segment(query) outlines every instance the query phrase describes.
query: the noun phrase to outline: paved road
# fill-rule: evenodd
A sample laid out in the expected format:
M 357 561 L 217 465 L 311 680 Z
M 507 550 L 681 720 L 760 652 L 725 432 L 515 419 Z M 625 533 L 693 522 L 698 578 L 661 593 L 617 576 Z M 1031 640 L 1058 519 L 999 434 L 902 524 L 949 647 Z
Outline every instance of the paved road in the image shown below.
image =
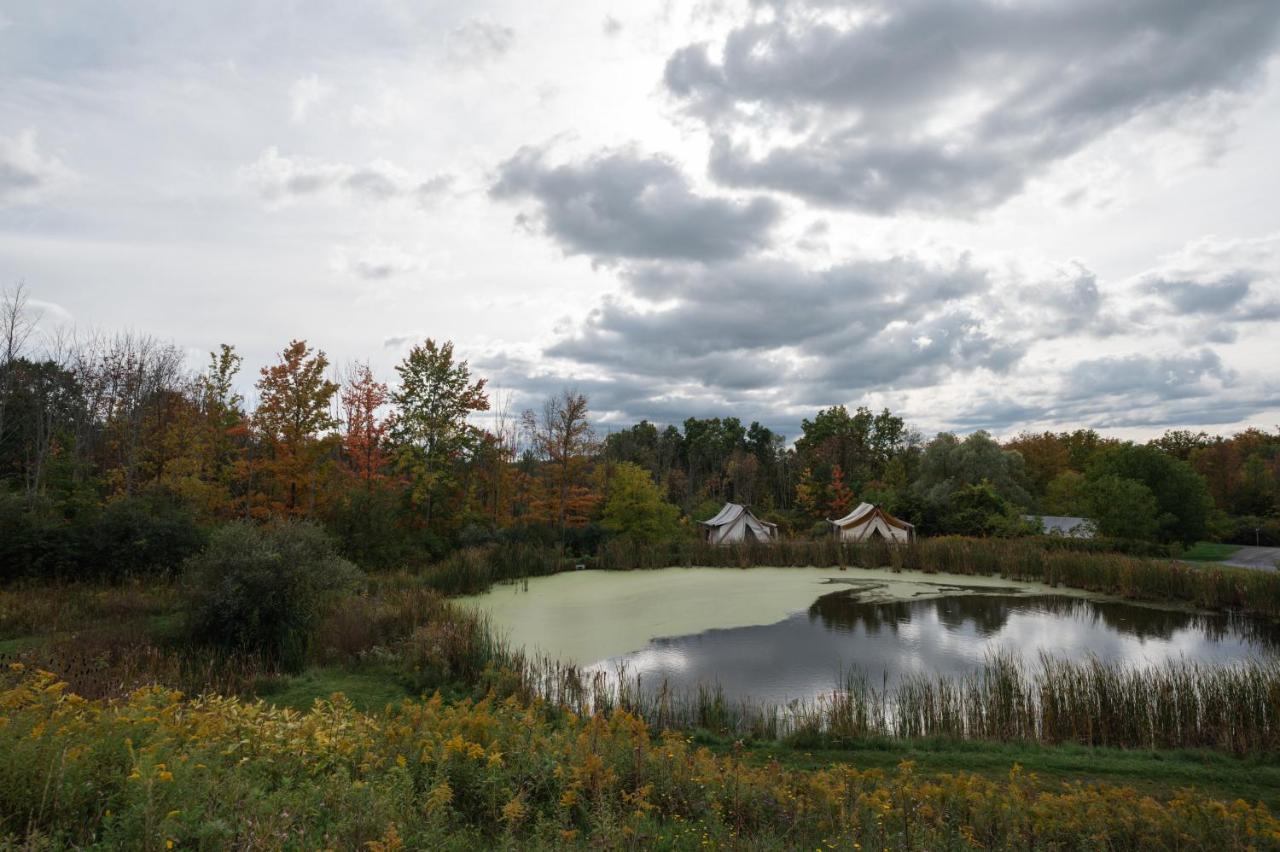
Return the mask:
M 1277 562 L 1280 561 L 1280 548 L 1274 547 L 1242 547 L 1222 562 L 1223 564 L 1241 567 L 1275 571 Z

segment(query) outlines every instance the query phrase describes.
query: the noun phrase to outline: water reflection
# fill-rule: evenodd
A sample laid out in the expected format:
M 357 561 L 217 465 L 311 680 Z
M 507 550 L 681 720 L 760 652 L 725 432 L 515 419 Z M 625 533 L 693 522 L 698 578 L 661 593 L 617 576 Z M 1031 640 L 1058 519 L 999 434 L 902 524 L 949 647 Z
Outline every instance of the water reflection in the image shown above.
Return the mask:
M 628 673 L 653 686 L 665 680 L 676 689 L 694 688 L 698 683 L 719 683 L 729 697 L 781 702 L 795 698 L 809 698 L 831 690 L 839 673 L 855 667 L 888 684 L 909 673 L 960 675 L 980 666 L 991 651 L 1011 652 L 1034 664 L 1041 651 L 1076 659 L 1088 656 L 1148 665 L 1181 658 L 1215 665 L 1280 651 L 1280 628 L 1272 621 L 1222 615 L 1207 615 L 1056 596 L 970 595 L 889 603 L 861 602 L 853 589 L 823 595 L 806 610 L 773 625 L 708 631 L 694 635 L 653 640 L 643 650 L 595 664 L 609 672 L 624 664 Z
M 1012 615 L 1037 612 L 1068 621 L 1094 624 L 1142 639 L 1168 640 L 1178 631 L 1195 630 L 1214 642 L 1237 634 L 1256 645 L 1276 647 L 1279 641 L 1276 625 L 1268 621 L 1225 614 L 1208 614 L 1140 606 L 1113 601 L 1095 601 L 1056 595 L 1021 596 L 971 595 L 920 601 L 904 601 L 876 604 L 860 602 L 854 592 L 842 591 L 821 596 L 809 609 L 809 618 L 819 620 L 829 629 L 839 631 L 862 631 L 875 634 L 883 630 L 896 633 L 899 625 L 911 622 L 914 616 L 929 617 L 934 614 L 944 627 L 955 632 L 970 627 L 977 636 L 987 637 L 1000 633 Z

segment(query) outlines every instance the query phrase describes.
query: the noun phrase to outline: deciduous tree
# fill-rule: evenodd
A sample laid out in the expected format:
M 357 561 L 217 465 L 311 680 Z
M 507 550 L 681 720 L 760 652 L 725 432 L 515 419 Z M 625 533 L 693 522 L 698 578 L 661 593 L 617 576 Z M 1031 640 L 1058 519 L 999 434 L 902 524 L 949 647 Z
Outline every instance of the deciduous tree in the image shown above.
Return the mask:
M 321 440 L 339 425 L 331 412 L 331 402 L 339 387 L 324 376 L 329 363 L 324 351 L 312 350 L 303 340 L 294 340 L 283 351 L 277 364 L 262 368 L 258 383 L 259 402 L 254 418 L 255 426 L 266 441 L 271 453 L 270 466 L 277 483 L 283 486 L 283 510 L 286 515 L 304 514 L 311 506 L 304 506 L 299 494 L 310 488 L 314 496 L 317 474 L 316 468 L 324 449 Z
M 490 408 L 484 379 L 473 380 L 467 360 L 455 361 L 453 342 L 438 343 L 428 338 L 423 344 L 414 346 L 396 370 L 400 378 L 400 386 L 391 394 L 397 415 L 391 431 L 396 446 L 397 467 L 409 476 L 413 497 L 423 507 L 425 523 L 430 527 L 437 503 L 456 483 L 456 464 L 473 451 L 483 432 L 467 421 L 470 414 Z

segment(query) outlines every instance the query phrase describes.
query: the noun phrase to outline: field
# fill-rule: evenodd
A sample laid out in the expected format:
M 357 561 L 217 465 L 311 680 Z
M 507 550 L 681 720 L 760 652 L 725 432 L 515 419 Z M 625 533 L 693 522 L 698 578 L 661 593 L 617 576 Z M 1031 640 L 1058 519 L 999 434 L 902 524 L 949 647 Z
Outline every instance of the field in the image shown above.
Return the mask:
M 650 847 L 855 848 L 1280 848 L 1280 758 L 1280 672 L 1273 664 L 1224 670 L 1184 666 L 1143 674 L 1117 667 L 1053 664 L 1025 672 L 998 658 L 968 680 L 910 682 L 891 697 L 849 682 L 842 700 L 781 725 L 767 708 L 731 707 L 712 691 L 655 701 L 635 692 L 607 693 L 571 668 L 529 658 L 495 640 L 483 621 L 452 606 L 444 594 L 557 570 L 564 564 L 542 551 L 469 551 L 419 573 L 379 573 L 323 618 L 302 671 L 288 671 L 260 656 L 219 652 L 185 639 L 177 585 L 14 587 L 0 591 L 0 654 L 6 658 L 0 720 L 0 838 L 34 849 L 98 844 L 118 848 L 305 848 Z M 895 553 L 807 546 L 714 551 L 602 553 L 600 568 L 650 567 L 677 557 L 724 564 L 887 563 L 973 574 L 1000 567 L 1004 575 L 1062 582 L 1137 599 L 1158 599 L 1272 615 L 1280 609 L 1280 585 L 1267 575 L 1019 543 L 943 539 Z

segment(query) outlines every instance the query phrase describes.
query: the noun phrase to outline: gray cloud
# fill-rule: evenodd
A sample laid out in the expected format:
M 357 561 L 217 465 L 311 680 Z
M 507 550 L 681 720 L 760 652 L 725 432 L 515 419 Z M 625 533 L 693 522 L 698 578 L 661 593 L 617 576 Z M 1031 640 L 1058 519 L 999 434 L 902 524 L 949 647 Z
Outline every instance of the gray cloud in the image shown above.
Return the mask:
M 587 254 L 601 261 L 621 258 L 715 260 L 739 257 L 767 244 L 769 230 L 780 217 L 780 205 L 767 198 L 755 198 L 747 202 L 697 195 L 677 165 L 663 157 L 643 155 L 633 149 L 609 150 L 578 164 L 550 165 L 544 149 L 525 147 L 501 165 L 490 196 L 501 199 L 532 198 L 537 204 L 545 231 L 569 253 Z
M 818 353 L 842 350 L 850 340 L 864 341 L 887 330 L 892 323 L 915 323 L 946 304 L 984 292 L 990 286 L 985 273 L 963 262 L 952 269 L 932 267 L 909 257 L 880 261 L 859 261 L 815 271 L 788 262 L 756 260 L 710 266 L 691 264 L 645 264 L 628 271 L 628 289 L 651 304 L 676 299 L 675 306 L 660 310 L 642 309 L 615 299 L 606 299 L 574 335 L 548 350 L 548 355 L 622 365 L 659 364 L 649 355 L 638 357 L 639 350 L 660 351 L 676 360 L 727 352 L 769 352 L 782 349 Z
M 241 169 L 241 175 L 265 200 L 280 203 L 330 192 L 339 192 L 371 202 L 386 202 L 404 198 L 426 206 L 452 186 L 453 176 L 445 174 L 438 174 L 424 180 L 388 162 L 377 161 L 361 166 L 304 157 L 283 156 L 273 145 L 265 150 L 255 162 Z
M 655 388 L 681 387 L 687 394 L 730 400 L 761 415 L 767 409 L 831 404 L 869 391 L 933 385 L 950 376 L 983 369 L 1006 374 L 1024 355 L 1026 342 L 996 339 L 970 307 L 991 289 L 988 274 L 962 258 L 950 265 L 931 265 L 915 258 L 904 257 L 881 260 L 859 260 L 816 271 L 789 262 L 756 259 L 720 264 L 643 263 L 626 269 L 627 290 L 638 302 L 607 297 L 575 330 L 545 350 L 546 357 L 604 374 L 625 376 L 651 395 Z M 629 413 L 642 397 L 624 407 Z
M 1145 283 L 1145 289 L 1155 296 L 1167 313 L 1187 317 L 1203 317 L 1218 321 L 1239 322 L 1260 322 L 1280 319 L 1280 303 L 1275 282 L 1260 274 L 1243 271 L 1237 271 L 1205 280 L 1186 278 L 1149 277 Z M 1270 295 L 1264 293 L 1264 288 L 1273 291 Z
M 1192 244 L 1168 260 L 1162 267 L 1136 277 L 1132 289 L 1140 301 L 1135 320 L 1149 327 L 1162 326 L 1178 331 L 1183 339 L 1191 343 L 1202 341 L 1221 343 L 1234 342 L 1246 327 L 1280 321 L 1280 235 L 1240 240 L 1205 239 Z
M 1138 116 L 1242 90 L 1258 73 L 1274 50 L 1280 25 L 1280 6 L 1270 0 L 1175 0 L 1050 0 L 1028 3 L 909 0 L 888 4 L 866 0 L 837 4 L 821 0 L 754 4 L 772 11 L 734 28 L 714 51 L 705 43 L 684 47 L 671 56 L 665 70 L 666 86 L 713 131 L 712 176 L 729 184 L 783 190 L 816 202 L 881 214 L 907 209 L 936 213 L 965 213 L 999 204 L 1019 192 L 1029 178 Z M 758 136 L 786 126 L 799 141 L 769 145 Z
M 45 155 L 39 149 L 34 132 L 26 132 L 11 138 L 0 136 L 0 204 L 14 203 L 29 200 L 56 183 L 69 172 L 56 157 Z
M 1233 377 L 1216 352 L 1206 347 L 1195 352 L 1160 355 L 1142 355 L 1111 356 L 1080 361 L 1067 370 L 1063 377 L 1063 395 L 1069 399 L 1086 399 L 1107 396 L 1122 396 L 1145 400 L 1151 399 L 1170 400 L 1206 396 L 1217 386 L 1229 382 Z

